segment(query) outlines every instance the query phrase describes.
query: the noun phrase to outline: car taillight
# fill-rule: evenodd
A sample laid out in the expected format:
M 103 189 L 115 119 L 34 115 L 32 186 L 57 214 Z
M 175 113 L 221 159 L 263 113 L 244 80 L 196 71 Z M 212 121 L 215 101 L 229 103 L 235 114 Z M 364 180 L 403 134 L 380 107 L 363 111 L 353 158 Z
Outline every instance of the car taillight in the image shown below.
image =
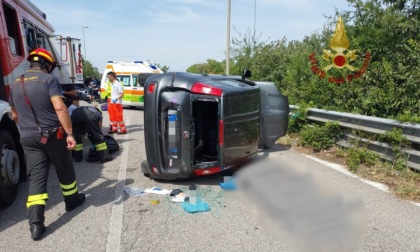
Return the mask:
M 152 166 L 152 172 L 158 175 L 159 175 L 159 170 L 156 168 L 158 167 Z
M 153 93 L 155 89 L 156 84 L 155 83 L 151 83 L 148 85 L 147 92 L 149 93 Z
M 223 91 L 222 90 L 222 89 L 211 86 L 210 85 L 199 82 L 197 82 L 193 84 L 191 91 L 194 93 L 198 94 L 202 94 L 218 96 L 222 96 Z
M 208 175 L 220 172 L 221 170 L 221 168 L 219 167 L 211 167 L 213 168 L 199 169 L 193 170 L 194 175 L 199 176 L 204 175 Z
M 219 122 L 219 145 L 222 146 L 224 141 L 224 122 L 225 121 L 221 120 Z

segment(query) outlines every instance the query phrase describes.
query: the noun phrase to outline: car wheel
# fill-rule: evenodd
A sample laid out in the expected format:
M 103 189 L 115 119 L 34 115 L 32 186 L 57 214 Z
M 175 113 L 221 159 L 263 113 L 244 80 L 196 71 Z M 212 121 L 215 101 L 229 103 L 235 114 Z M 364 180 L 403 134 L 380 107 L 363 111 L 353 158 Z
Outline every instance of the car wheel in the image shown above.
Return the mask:
M 1 155 L 0 172 L 0 206 L 3 207 L 12 204 L 15 199 L 17 195 L 18 186 L 20 171 L 20 167 L 19 158 L 16 146 L 12 136 L 9 132 L 4 130 L 0 130 L 0 151 Z

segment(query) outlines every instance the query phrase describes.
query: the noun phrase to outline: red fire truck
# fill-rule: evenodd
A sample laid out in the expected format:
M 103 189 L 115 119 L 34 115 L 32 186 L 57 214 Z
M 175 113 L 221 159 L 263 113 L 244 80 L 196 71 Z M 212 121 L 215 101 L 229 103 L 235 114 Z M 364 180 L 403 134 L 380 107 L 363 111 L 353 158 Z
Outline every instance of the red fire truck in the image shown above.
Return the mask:
M 7 102 L 11 83 L 28 69 L 29 63 L 26 59 L 31 50 L 41 47 L 47 49 L 53 53 L 59 65 L 53 73 L 59 80 L 61 84 L 66 85 L 83 84 L 83 77 L 81 61 L 81 41 L 78 39 L 56 35 L 52 26 L 46 21 L 46 15 L 28 0 L 2 0 L 0 8 L 0 120 L 0 150 L 1 154 L 0 167 L 0 207 L 8 206 L 15 200 L 18 188 L 18 182 L 26 179 L 26 164 L 22 147 L 19 141 L 20 132 L 15 122 L 10 119 L 11 110 Z

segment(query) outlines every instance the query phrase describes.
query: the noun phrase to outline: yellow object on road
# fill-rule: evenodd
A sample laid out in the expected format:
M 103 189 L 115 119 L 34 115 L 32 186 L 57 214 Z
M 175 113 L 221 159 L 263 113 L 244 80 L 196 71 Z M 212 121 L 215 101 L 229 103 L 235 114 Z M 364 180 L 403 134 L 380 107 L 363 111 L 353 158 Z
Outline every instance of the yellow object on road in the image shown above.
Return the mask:
M 152 205 L 156 205 L 160 203 L 160 200 L 156 199 L 152 200 L 150 200 L 150 202 Z

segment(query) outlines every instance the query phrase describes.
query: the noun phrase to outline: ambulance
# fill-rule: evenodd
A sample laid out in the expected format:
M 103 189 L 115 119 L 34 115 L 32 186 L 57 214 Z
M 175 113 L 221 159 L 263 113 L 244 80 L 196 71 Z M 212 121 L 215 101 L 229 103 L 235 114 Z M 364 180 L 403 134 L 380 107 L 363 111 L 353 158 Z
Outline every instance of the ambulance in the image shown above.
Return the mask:
M 124 95 L 122 101 L 123 105 L 131 106 L 135 106 L 144 107 L 144 83 L 148 77 L 154 74 L 159 74 L 164 72 L 160 68 L 154 65 L 147 61 L 140 61 L 129 62 L 113 61 L 108 61 L 102 76 L 100 94 L 101 98 L 101 102 L 106 102 L 110 97 L 110 91 L 107 87 L 109 83 L 107 76 L 106 76 L 108 72 L 114 72 L 117 78 L 123 86 L 124 91 Z

